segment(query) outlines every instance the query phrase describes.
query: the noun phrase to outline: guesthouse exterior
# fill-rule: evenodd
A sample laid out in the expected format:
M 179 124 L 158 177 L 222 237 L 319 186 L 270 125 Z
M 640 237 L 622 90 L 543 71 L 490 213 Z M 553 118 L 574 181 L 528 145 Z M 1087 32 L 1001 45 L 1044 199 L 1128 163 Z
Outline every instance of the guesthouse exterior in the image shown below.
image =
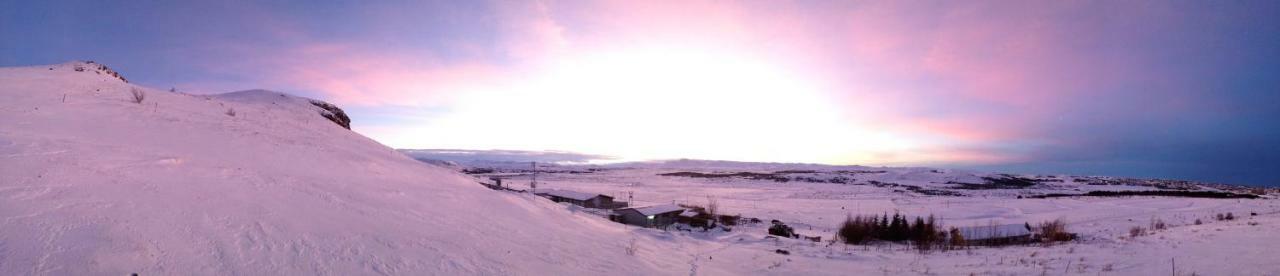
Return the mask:
M 613 197 L 605 195 L 577 192 L 578 191 L 562 190 L 547 189 L 545 190 L 535 190 L 534 194 L 545 197 L 556 202 L 564 202 L 588 208 L 609 209 L 616 208 L 620 204 L 613 202 Z
M 687 209 L 671 204 L 665 204 L 663 205 L 658 205 L 639 207 L 622 208 L 614 210 L 614 215 L 610 216 L 611 220 L 627 224 L 645 227 L 662 228 L 673 224 L 677 221 L 677 217 Z
M 970 245 L 984 245 L 989 246 L 1030 243 L 1033 239 L 1033 233 L 1028 224 L 1011 224 L 997 225 L 994 224 L 990 225 L 958 228 L 960 233 Z

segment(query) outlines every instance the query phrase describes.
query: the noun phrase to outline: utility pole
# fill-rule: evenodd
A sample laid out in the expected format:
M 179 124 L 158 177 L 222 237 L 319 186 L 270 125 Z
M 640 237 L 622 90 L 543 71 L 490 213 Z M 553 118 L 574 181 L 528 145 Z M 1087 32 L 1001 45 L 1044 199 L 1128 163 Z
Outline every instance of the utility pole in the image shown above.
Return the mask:
M 535 189 L 537 188 L 537 184 L 536 180 L 538 173 L 537 169 L 536 160 L 535 162 L 531 162 L 531 167 L 533 171 L 530 184 L 531 190 Z

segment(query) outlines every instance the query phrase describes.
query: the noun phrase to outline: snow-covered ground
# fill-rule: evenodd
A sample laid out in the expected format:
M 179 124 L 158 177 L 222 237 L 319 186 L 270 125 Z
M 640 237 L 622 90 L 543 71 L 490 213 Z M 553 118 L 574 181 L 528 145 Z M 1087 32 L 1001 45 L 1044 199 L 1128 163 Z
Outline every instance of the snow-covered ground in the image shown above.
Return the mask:
M 457 171 L 476 168 L 464 162 L 421 162 L 331 122 L 311 100 L 260 89 L 214 96 L 180 94 L 133 85 L 98 64 L 78 63 L 0 69 L 0 257 L 0 275 L 386 275 L 878 275 L 883 274 L 996 275 L 1061 274 L 1112 275 L 1168 275 L 1174 268 L 1181 275 L 1280 275 L 1279 202 L 1273 199 L 1198 199 L 1155 197 L 1020 199 L 1016 196 L 1098 190 L 1156 190 L 1156 186 L 1094 185 L 1102 179 L 1061 176 L 1016 176 L 1018 181 L 1036 180 L 1032 187 L 983 189 L 986 178 L 1016 178 L 1006 175 L 921 168 L 888 168 L 694 161 L 558 166 L 539 169 L 539 187 L 609 194 L 624 200 L 631 191 L 637 204 L 720 202 L 722 212 L 763 219 L 767 223 L 740 225 L 730 231 L 690 232 L 638 228 L 607 221 L 600 212 L 556 203 L 525 193 L 491 190 L 476 184 L 493 174 L 520 188 L 527 164 L 500 162 L 496 173 L 468 176 Z M 948 226 L 1031 223 L 1061 218 L 1083 239 L 1063 245 L 974 249 L 920 254 L 901 245 L 849 246 L 827 243 L 835 227 L 847 214 L 879 214 L 896 211 L 912 215 L 936 215 Z M 770 219 L 784 221 L 805 235 L 823 237 L 823 242 L 767 237 L 765 229 Z M 1147 224 L 1157 218 L 1172 225 L 1151 235 L 1128 238 L 1128 227 Z M 1214 214 L 1233 211 L 1236 221 L 1216 221 Z M 140 104 L 133 101 L 132 89 L 146 94 Z M 723 173 L 756 173 L 725 177 Z
M 1101 177 L 1053 176 L 1015 176 L 1046 180 L 1024 188 L 970 189 L 963 183 L 982 184 L 985 178 L 1009 177 L 1004 174 L 920 168 L 892 168 L 679 160 L 675 161 L 597 165 L 539 165 L 538 188 L 571 190 L 609 195 L 624 201 L 633 196 L 633 205 L 673 203 L 705 206 L 714 199 L 723 213 L 761 219 L 764 223 L 739 226 L 728 232 L 709 233 L 670 231 L 672 239 L 689 245 L 686 251 L 700 257 L 697 267 L 718 269 L 734 274 L 808 275 L 813 274 L 856 275 L 888 274 L 989 275 L 1067 274 L 1106 275 L 1169 275 L 1175 267 L 1180 275 L 1280 275 L 1280 242 L 1275 234 L 1280 228 L 1280 201 L 1270 197 L 1259 199 L 1219 199 L 1168 197 L 1071 197 L 1036 199 L 1029 195 L 1099 191 L 1154 191 L 1162 189 L 1141 180 L 1130 185 L 1089 185 Z M 1078 241 L 1052 246 L 1022 246 L 974 249 L 920 254 L 901 245 L 847 246 L 827 243 L 847 215 L 898 213 L 916 216 L 934 215 L 948 228 L 1012 224 L 1032 224 L 1063 218 L 1068 224 L 1068 230 L 1082 236 Z M 531 164 L 519 162 L 463 162 L 471 172 L 489 168 L 495 172 L 475 174 L 476 178 L 502 177 L 506 186 L 520 190 L 529 187 Z M 795 228 L 800 235 L 823 237 L 824 242 L 765 238 L 769 220 L 779 220 Z M 1133 226 L 1149 228 L 1154 220 L 1164 221 L 1169 228 L 1135 238 L 1128 233 Z M 1238 219 L 1218 222 L 1215 215 L 1231 213 Z M 788 250 L 791 255 L 774 254 L 777 249 Z M 1197 186 L 1192 189 L 1211 191 L 1219 189 Z M 847 177 L 838 184 L 828 179 Z M 735 175 L 731 177 L 711 177 L 707 175 Z M 951 195 L 929 195 L 941 191 Z M 787 178 L 785 183 L 772 176 Z
M 377 275 L 504 275 L 666 274 L 687 269 L 686 260 L 657 254 L 626 255 L 632 232 L 603 219 L 576 215 L 572 211 L 530 195 L 493 193 L 461 174 L 418 162 L 319 116 L 320 109 L 299 98 L 265 91 L 246 92 L 224 97 L 188 95 L 135 86 L 102 71 L 95 64 L 77 63 L 0 69 L 0 207 L 0 275 Z M 147 95 L 140 104 L 132 101 L 131 89 L 139 89 Z

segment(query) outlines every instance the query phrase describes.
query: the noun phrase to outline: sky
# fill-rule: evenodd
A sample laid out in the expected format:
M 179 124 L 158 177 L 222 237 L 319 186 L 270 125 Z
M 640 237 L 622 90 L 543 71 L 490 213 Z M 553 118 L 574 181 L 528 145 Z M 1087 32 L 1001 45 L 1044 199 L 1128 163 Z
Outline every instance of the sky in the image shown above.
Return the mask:
M 687 158 L 724 160 L 939 167 L 1017 172 L 1172 178 L 1254 185 L 1280 185 L 1280 66 L 1280 1 L 426 1 L 0 1 L 0 67 L 92 60 L 109 65 L 137 84 L 203 94 L 263 88 L 326 100 L 342 107 L 353 117 L 353 130 L 396 148 L 547 150 L 596 154 L 627 160 Z

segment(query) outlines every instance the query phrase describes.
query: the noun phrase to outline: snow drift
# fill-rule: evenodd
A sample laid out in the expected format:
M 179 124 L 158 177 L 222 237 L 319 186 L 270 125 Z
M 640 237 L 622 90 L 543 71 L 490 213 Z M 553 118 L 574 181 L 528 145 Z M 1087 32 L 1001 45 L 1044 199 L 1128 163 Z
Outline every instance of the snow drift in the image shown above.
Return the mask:
M 464 175 L 418 162 L 318 115 L 323 108 L 308 99 L 267 91 L 247 91 L 218 96 L 189 95 L 139 87 L 81 61 L 67 64 L 0 69 L 0 165 L 0 275 L 61 274 L 167 275 L 402 274 L 500 274 L 533 275 L 654 274 L 666 267 L 661 261 L 626 254 L 629 231 L 605 220 L 571 213 L 566 208 L 529 196 L 488 191 Z M 147 95 L 141 103 L 132 102 L 131 89 L 139 89 Z

